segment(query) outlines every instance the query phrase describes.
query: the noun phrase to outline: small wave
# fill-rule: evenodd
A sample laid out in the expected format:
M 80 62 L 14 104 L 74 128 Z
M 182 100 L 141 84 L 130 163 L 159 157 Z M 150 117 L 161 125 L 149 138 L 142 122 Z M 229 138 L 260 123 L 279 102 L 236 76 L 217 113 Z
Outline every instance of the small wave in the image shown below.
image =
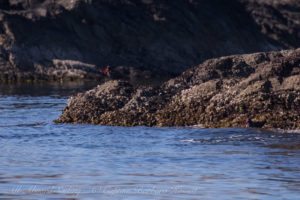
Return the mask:
M 195 139 L 184 139 L 184 140 L 180 140 L 180 142 L 191 142 L 191 143 L 197 142 Z M 199 141 L 198 142 L 199 142 Z
M 225 135 L 218 137 L 214 137 L 196 138 L 192 138 L 184 139 L 180 140 L 180 142 L 191 143 L 211 144 L 230 143 L 252 142 L 260 142 L 264 143 L 266 140 L 266 138 L 258 136 L 259 135 L 251 135 L 245 134 L 247 135 L 231 135 L 227 136 Z
M 196 124 L 198 125 L 187 126 L 185 127 L 192 128 L 198 128 L 205 129 L 206 127 L 202 124 Z
M 278 129 L 272 129 L 272 131 L 276 133 L 289 134 L 300 134 L 300 129 L 293 130 L 289 130 L 277 128 Z
M 223 142 L 228 142 L 228 139 L 226 138 L 210 138 L 208 139 L 190 139 L 180 140 L 180 142 L 194 143 L 209 144 L 215 144 Z

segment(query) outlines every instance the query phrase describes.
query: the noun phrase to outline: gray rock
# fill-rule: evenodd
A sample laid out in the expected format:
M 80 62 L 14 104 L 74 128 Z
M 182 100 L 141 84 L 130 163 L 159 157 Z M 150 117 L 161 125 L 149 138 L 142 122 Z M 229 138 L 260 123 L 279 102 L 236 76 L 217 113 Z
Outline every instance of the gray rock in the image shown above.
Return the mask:
M 127 82 L 119 81 L 108 82 L 89 91 L 71 97 L 61 116 L 56 122 L 65 123 L 89 123 L 102 125 L 125 126 L 186 126 L 197 125 L 207 127 L 241 127 L 248 117 L 256 124 L 263 124 L 263 128 L 300 129 L 300 49 L 273 52 L 236 55 L 207 60 L 201 64 L 184 72 L 179 76 L 166 82 L 159 87 L 147 87 L 135 88 Z

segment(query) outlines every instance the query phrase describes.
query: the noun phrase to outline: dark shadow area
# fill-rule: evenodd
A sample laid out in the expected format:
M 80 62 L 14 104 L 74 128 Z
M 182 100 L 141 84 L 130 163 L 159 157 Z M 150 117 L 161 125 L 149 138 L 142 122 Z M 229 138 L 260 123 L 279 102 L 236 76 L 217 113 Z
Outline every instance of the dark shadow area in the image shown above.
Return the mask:
M 299 36 L 300 28 L 300 24 L 298 23 L 300 19 L 300 1 L 290 0 L 283 1 L 277 0 L 270 1 L 256 0 L 238 0 L 242 2 L 245 7 L 245 9 L 253 19 L 258 26 L 261 31 L 266 37 L 276 41 L 282 46 L 288 48 L 296 48 L 300 47 L 300 34 Z
M 52 59 L 71 60 L 77 60 L 102 66 L 129 66 L 144 69 L 149 69 L 157 73 L 171 73 L 175 75 L 192 66 L 196 65 L 209 58 L 235 54 L 274 50 L 282 48 L 276 41 L 272 40 L 261 33 L 259 28 L 245 10 L 242 4 L 234 0 L 225 1 L 215 0 L 189 1 L 185 0 L 173 1 L 133 1 L 95 1 L 91 4 L 82 2 L 70 11 L 58 6 L 49 7 L 45 18 L 34 16 L 30 19 L 17 14 L 7 14 L 4 19 L 14 35 L 16 47 L 14 53 L 24 68 L 29 68 L 34 63 L 40 63 L 44 66 L 51 66 Z M 61 13 L 56 16 L 55 12 Z

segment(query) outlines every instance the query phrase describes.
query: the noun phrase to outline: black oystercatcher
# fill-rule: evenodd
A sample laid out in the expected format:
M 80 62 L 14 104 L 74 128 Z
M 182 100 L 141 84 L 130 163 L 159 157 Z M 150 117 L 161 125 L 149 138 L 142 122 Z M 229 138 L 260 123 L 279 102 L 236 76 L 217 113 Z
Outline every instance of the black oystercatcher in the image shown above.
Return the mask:
M 110 75 L 109 70 L 110 66 L 107 66 L 103 71 L 103 73 L 109 77 L 110 77 Z
M 244 122 L 244 127 L 247 128 L 262 128 L 265 123 L 265 121 L 261 122 L 254 122 L 250 119 L 248 117 L 245 123 Z

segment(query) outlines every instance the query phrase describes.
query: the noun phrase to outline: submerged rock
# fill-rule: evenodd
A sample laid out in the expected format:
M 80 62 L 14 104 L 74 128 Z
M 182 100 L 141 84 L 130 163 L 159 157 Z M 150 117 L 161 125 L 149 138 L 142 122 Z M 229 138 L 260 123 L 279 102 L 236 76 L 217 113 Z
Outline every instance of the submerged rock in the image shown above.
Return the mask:
M 236 55 L 208 60 L 197 66 L 186 71 L 179 76 L 166 82 L 159 87 L 147 87 L 135 88 L 127 82 L 121 81 L 110 81 L 91 90 L 71 97 L 61 116 L 56 122 L 65 123 L 89 123 L 102 125 L 125 126 L 185 126 L 198 125 L 206 127 L 242 127 L 247 118 L 265 128 L 300 129 L 300 49 L 274 52 Z
M 0 5 L 0 81 L 41 80 L 103 79 L 102 71 L 107 65 L 111 65 L 114 72 L 112 78 L 119 78 L 144 80 L 147 76 L 150 81 L 156 76 L 160 77 L 164 76 L 174 77 L 190 67 L 202 62 L 207 59 L 220 56 L 276 50 L 299 47 L 300 13 L 300 5 L 298 0 L 273 1 L 255 0 L 227 0 L 225 4 L 223 0 L 179 0 L 175 1 L 159 0 L 96 0 L 1 0 Z

